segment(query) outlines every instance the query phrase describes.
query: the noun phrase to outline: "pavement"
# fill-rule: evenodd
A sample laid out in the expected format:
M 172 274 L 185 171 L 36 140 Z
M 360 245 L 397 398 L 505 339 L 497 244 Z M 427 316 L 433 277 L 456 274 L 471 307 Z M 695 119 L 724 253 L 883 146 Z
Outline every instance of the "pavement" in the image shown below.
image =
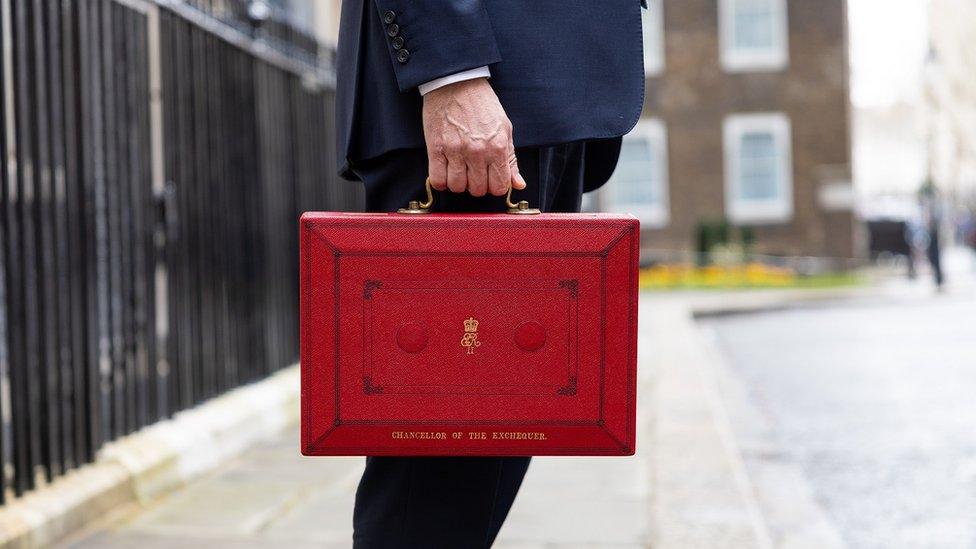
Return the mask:
M 306 458 L 299 456 L 297 426 L 261 442 L 210 474 L 170 494 L 147 503 L 127 505 L 62 545 L 71 548 L 186 547 L 228 548 L 303 547 L 335 548 L 350 547 L 352 510 L 355 488 L 363 466 L 363 458 Z M 660 344 L 652 326 L 662 323 L 663 308 L 656 307 L 654 297 L 645 296 L 642 303 L 640 344 L 638 446 L 637 456 L 624 458 L 536 458 L 531 465 L 519 495 L 495 546 L 502 549 L 583 548 L 635 549 L 648 546 L 652 540 L 651 525 L 656 506 L 655 497 L 664 492 L 652 492 L 653 478 L 662 476 L 655 468 L 667 460 L 685 461 L 688 455 L 662 456 L 653 447 L 654 416 L 661 411 L 653 404 L 654 381 L 662 379 L 657 364 L 664 356 L 653 349 Z M 740 506 L 734 495 L 724 498 L 722 505 Z M 686 499 L 693 506 L 704 494 Z M 711 453 L 715 448 L 702 446 L 701 451 Z M 736 485 L 724 487 L 735 493 Z

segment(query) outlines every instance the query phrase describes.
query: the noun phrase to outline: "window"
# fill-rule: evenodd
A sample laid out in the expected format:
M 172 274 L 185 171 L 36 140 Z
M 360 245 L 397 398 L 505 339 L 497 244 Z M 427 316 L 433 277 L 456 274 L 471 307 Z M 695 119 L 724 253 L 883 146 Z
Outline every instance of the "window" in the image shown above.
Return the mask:
M 637 216 L 646 227 L 657 228 L 667 226 L 669 219 L 666 127 L 660 120 L 644 118 L 640 121 L 635 129 L 623 139 L 620 157 L 615 171 L 606 189 L 609 200 L 608 209 L 612 211 L 631 213 Z
M 724 69 L 733 72 L 780 70 L 787 68 L 789 59 L 788 46 L 788 24 L 786 0 L 719 0 L 721 60 Z
M 724 125 L 726 213 L 731 222 L 738 224 L 788 222 L 793 216 L 791 142 L 790 122 L 785 115 L 779 113 L 734 115 L 727 118 Z
M 665 64 L 664 49 L 664 31 L 663 0 L 648 0 L 646 9 L 642 10 L 642 17 L 645 75 L 650 76 L 657 75 L 663 72 Z

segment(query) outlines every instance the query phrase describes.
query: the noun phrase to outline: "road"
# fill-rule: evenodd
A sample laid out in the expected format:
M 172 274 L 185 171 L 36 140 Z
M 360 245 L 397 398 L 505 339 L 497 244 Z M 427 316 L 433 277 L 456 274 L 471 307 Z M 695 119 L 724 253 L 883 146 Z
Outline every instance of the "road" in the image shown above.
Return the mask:
M 770 455 L 746 454 L 746 461 L 785 460 L 797 463 L 815 498 L 849 546 L 859 548 L 936 547 L 976 547 L 976 296 L 970 291 L 936 295 L 928 291 L 906 291 L 888 297 L 850 303 L 704 320 L 704 328 L 712 333 L 733 377 L 744 386 L 747 397 L 769 427 L 778 449 Z

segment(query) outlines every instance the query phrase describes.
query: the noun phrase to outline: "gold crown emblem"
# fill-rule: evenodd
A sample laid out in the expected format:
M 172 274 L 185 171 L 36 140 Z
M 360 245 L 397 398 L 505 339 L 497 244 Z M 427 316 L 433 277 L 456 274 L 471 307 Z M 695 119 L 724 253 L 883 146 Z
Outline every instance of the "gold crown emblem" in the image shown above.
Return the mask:
M 464 321 L 464 328 L 465 332 L 477 332 L 478 328 L 479 321 L 478 321 L 472 317 Z

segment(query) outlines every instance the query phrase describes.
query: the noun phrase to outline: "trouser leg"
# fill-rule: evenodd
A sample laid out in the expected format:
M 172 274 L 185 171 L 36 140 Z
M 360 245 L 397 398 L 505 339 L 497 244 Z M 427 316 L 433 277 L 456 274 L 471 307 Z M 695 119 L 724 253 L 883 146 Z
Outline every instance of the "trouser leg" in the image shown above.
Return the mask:
M 489 547 L 497 535 L 515 498 L 529 463 L 529 458 L 521 457 L 370 457 L 357 491 L 354 515 L 354 542 L 357 549 L 417 548 L 474 549 Z

